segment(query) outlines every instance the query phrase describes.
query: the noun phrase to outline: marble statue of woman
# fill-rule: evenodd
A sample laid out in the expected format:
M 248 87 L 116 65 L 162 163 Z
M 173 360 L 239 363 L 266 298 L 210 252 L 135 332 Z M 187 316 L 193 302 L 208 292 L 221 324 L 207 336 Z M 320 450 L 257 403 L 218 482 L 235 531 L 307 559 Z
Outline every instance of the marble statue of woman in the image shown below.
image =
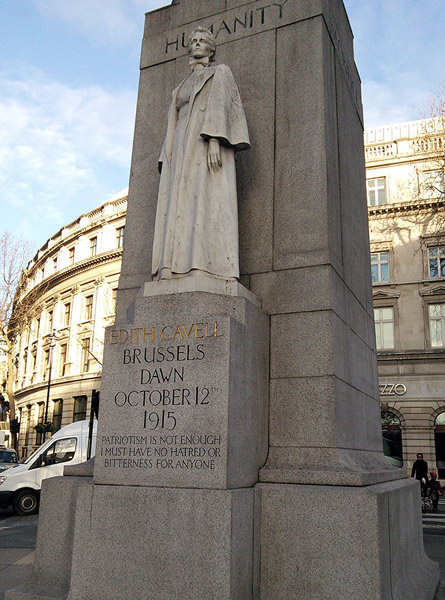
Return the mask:
M 237 86 L 230 68 L 225 65 L 213 65 L 216 47 L 214 36 L 209 30 L 199 27 L 191 33 L 188 45 L 189 60 L 191 72 L 173 92 L 168 117 L 167 130 L 159 162 L 161 174 L 154 237 L 152 271 L 153 279 L 168 279 L 189 276 L 207 276 L 233 280 L 239 278 L 238 225 L 235 161 L 235 152 L 250 148 L 246 120 Z

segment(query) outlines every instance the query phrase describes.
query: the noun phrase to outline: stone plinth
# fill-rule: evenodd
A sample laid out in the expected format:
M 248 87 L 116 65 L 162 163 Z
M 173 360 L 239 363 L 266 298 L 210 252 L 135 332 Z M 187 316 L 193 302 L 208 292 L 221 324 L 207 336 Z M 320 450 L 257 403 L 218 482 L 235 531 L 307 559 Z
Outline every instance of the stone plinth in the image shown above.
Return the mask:
M 245 297 L 216 295 L 205 292 L 166 293 L 164 282 L 144 286 L 150 295 L 137 298 L 132 322 L 120 322 L 107 330 L 101 390 L 101 403 L 96 450 L 94 481 L 98 484 L 208 488 L 231 488 L 251 486 L 258 481 L 258 469 L 264 464 L 267 453 L 268 388 L 268 344 L 267 317 L 258 306 L 258 300 L 245 289 L 245 295 L 254 298 L 255 304 Z M 229 284 L 243 288 L 237 282 Z
M 306 485 L 257 484 L 255 500 L 259 519 L 256 531 L 261 559 L 260 575 L 257 581 L 257 598 L 283 600 L 356 600 L 360 598 L 368 600 L 430 600 L 435 597 L 439 576 L 439 565 L 428 558 L 423 549 L 423 537 L 420 516 L 420 497 L 418 481 L 403 480 L 362 487 Z
M 68 600 L 175 600 L 249 600 L 252 596 L 253 512 L 253 489 L 213 490 L 170 489 L 95 485 L 81 491 L 77 505 L 74 554 L 77 558 L 72 567 L 71 584 Z M 116 515 L 110 521 L 109 515 Z
M 70 588 L 77 501 L 78 495 L 83 493 L 85 487 L 90 489 L 92 485 L 92 477 L 56 477 L 43 480 L 42 487 L 38 531 L 33 572 L 31 579 L 24 586 L 5 592 L 5 600 L 65 600 Z

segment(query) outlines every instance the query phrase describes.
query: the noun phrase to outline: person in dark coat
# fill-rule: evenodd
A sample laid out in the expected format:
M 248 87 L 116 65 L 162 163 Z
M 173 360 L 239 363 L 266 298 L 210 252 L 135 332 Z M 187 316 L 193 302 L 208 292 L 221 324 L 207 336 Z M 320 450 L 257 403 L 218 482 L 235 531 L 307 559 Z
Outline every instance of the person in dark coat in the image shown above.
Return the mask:
M 437 475 L 435 472 L 431 472 L 430 475 L 431 479 L 428 485 L 428 494 L 431 498 L 434 512 L 438 512 L 438 507 L 439 497 L 443 495 L 443 491 L 440 483 L 437 479 Z
M 420 481 L 422 493 L 425 494 L 428 481 L 428 464 L 423 458 L 423 454 L 418 452 L 417 456 L 417 460 L 412 465 L 411 477 L 415 477 L 416 479 Z

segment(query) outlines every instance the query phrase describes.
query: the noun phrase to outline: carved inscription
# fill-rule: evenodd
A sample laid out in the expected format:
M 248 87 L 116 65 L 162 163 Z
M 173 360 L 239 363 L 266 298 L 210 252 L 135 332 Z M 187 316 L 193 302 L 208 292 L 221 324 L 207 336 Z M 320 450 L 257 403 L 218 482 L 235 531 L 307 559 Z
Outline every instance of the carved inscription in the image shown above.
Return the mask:
M 245 32 L 258 26 L 263 26 L 266 24 L 273 24 L 280 21 L 283 17 L 285 5 L 289 0 L 277 0 L 266 5 L 251 9 L 241 11 L 235 14 L 230 13 L 223 19 L 218 19 L 216 16 L 213 21 L 203 25 L 212 32 L 217 39 L 221 39 L 241 32 Z M 165 53 L 168 54 L 181 48 L 186 49 L 188 41 L 188 36 L 190 32 L 183 31 L 166 37 L 165 44 Z
M 216 460 L 222 456 L 220 447 L 221 439 L 220 435 L 204 435 L 194 434 L 184 435 L 161 434 L 157 435 L 137 436 L 103 436 L 101 454 L 104 458 L 104 467 L 156 469 L 203 470 L 215 470 Z
M 159 471 L 213 471 L 224 465 L 223 461 L 226 443 L 221 434 L 223 427 L 219 418 L 222 392 L 219 384 L 209 377 L 207 366 L 217 363 L 225 335 L 218 321 L 169 324 L 155 327 L 136 327 L 129 329 L 111 329 L 108 335 L 108 343 L 115 347 L 122 376 L 121 388 L 115 389 L 109 399 L 114 406 L 113 411 L 123 421 L 129 416 L 132 423 L 136 424 L 138 435 L 103 435 L 99 441 L 99 459 L 105 468 Z

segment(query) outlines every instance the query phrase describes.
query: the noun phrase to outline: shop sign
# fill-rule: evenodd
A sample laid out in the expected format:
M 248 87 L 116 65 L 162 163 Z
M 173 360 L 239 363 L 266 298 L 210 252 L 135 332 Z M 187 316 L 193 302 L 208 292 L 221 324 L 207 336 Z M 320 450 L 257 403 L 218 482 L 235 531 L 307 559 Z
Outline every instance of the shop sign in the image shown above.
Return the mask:
M 401 396 L 405 394 L 407 390 L 406 386 L 402 383 L 397 383 L 393 384 L 388 383 L 384 384 L 380 384 L 379 387 L 380 395 L 383 396 L 395 396 L 393 395 Z

